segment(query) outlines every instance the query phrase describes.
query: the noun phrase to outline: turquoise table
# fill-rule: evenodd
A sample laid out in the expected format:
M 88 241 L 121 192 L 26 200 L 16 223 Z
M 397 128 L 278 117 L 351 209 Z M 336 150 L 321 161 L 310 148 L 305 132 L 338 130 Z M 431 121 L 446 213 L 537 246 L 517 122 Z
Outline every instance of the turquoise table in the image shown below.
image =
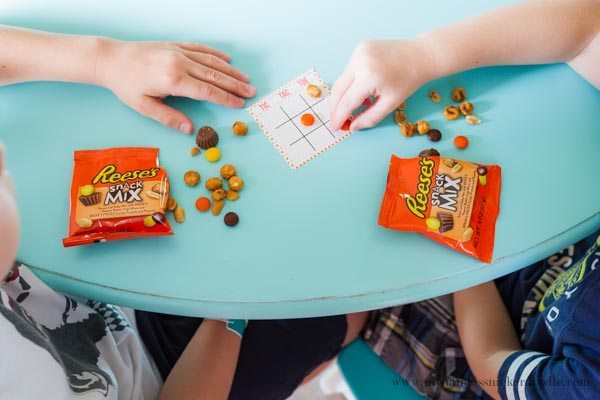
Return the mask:
M 502 209 L 497 226 L 494 262 L 489 266 L 445 248 L 418 235 L 385 230 L 376 223 L 391 152 L 407 158 L 432 145 L 423 137 L 404 139 L 390 117 L 376 129 L 358 133 L 300 169 L 293 172 L 254 123 L 247 138 L 233 137 L 229 130 L 233 120 L 251 120 L 244 110 L 231 110 L 178 98 L 171 102 L 189 114 L 197 125 L 213 125 L 222 135 L 223 162 L 235 163 L 247 183 L 240 200 L 226 207 L 241 214 L 241 224 L 229 230 L 219 218 L 195 212 L 193 202 L 204 190 L 186 188 L 181 179 L 185 170 L 198 169 L 204 177 L 217 175 L 218 166 L 187 155 L 194 139 L 169 130 L 132 112 L 105 89 L 71 84 L 29 83 L 0 89 L 0 136 L 9 149 L 8 164 L 16 180 L 23 227 L 19 257 L 56 290 L 142 309 L 169 313 L 215 317 L 272 318 L 324 315 L 379 308 L 440 295 L 504 275 L 548 255 L 600 227 L 598 161 L 600 146 L 600 94 L 563 64 L 540 67 L 491 68 L 476 70 L 426 85 L 408 100 L 408 110 L 413 119 L 425 118 L 446 135 L 436 146 L 444 155 L 503 166 Z M 0 4 L 0 22 L 63 32 L 111 35 L 123 39 L 162 39 L 203 41 L 233 54 L 233 64 L 250 73 L 261 97 L 313 66 L 332 84 L 358 42 L 364 38 L 412 37 L 421 31 L 461 19 L 500 2 L 468 2 L 314 1 L 287 3 L 279 1 L 182 1 L 160 2 L 111 0 L 100 2 L 3 0 Z M 73 150 L 117 146 L 160 146 L 161 162 L 170 170 L 174 194 L 187 210 L 187 222 L 174 226 L 175 236 L 64 249 L 60 240 L 67 234 L 68 202 Z M 428 101 L 426 91 L 436 87 L 446 98 L 455 85 L 465 86 L 483 124 L 473 127 L 462 121 L 444 122 L 439 106 Z M 471 136 L 471 146 L 463 152 L 453 148 L 452 137 L 460 132 Z

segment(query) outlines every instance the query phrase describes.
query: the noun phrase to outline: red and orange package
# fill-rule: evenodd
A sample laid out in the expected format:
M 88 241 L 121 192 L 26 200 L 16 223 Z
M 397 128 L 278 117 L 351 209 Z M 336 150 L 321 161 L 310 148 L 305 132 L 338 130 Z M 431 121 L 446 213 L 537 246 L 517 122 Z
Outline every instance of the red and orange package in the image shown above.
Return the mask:
M 501 167 L 494 165 L 488 166 L 436 156 L 428 156 L 406 159 L 392 156 L 390 164 L 386 187 L 379 215 L 379 224 L 390 229 L 418 232 L 434 240 L 487 263 L 491 262 L 494 243 L 495 223 L 498 216 L 501 184 Z
M 75 162 L 70 197 L 70 213 L 69 236 L 62 241 L 65 247 L 101 242 L 134 238 L 167 235 L 173 234 L 165 214 L 166 205 L 169 197 L 169 185 L 167 172 L 159 166 L 158 157 L 159 150 L 155 148 L 130 147 L 99 150 L 89 150 L 75 151 L 74 158 Z

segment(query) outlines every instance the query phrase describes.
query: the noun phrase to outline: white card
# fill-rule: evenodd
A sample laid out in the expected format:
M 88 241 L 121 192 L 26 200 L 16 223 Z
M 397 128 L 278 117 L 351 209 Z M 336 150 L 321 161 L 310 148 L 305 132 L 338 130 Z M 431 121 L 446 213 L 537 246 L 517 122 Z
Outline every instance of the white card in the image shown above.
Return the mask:
M 311 69 L 252 105 L 247 110 L 275 147 L 284 158 L 291 168 L 296 169 L 330 148 L 351 134 L 342 130 L 333 132 L 328 128 L 329 118 L 329 111 L 330 89 L 323 81 L 315 70 Z M 317 85 L 321 90 L 321 96 L 317 98 L 310 97 L 306 91 L 306 87 L 310 84 Z M 301 116 L 306 113 L 314 115 L 314 121 L 312 125 L 306 126 L 301 123 Z

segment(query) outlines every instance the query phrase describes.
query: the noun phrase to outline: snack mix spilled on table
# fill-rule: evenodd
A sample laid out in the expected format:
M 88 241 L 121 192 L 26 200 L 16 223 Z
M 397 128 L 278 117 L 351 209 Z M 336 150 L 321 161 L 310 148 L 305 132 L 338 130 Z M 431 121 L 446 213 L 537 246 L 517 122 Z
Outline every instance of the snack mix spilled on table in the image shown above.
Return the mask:
M 430 141 L 435 142 L 442 140 L 442 132 L 438 129 L 432 128 L 428 121 L 420 120 L 415 124 L 409 121 L 405 113 L 406 109 L 406 102 L 403 102 L 394 112 L 394 120 L 399 125 L 401 133 L 405 137 L 412 137 L 417 133 L 420 135 L 426 135 Z M 466 90 L 460 86 L 452 90 L 450 97 L 456 102 L 461 104 L 459 106 L 451 105 L 444 107 L 443 112 L 445 119 L 450 120 L 457 120 L 461 115 L 465 117 L 466 122 L 472 125 L 476 125 L 480 123 L 480 119 L 473 115 L 474 110 L 474 106 L 471 102 L 466 101 L 467 95 Z M 442 99 L 441 95 L 435 90 L 428 91 L 428 98 L 435 103 L 440 103 Z M 455 143 L 457 147 L 463 149 L 468 145 L 468 138 L 465 143 L 466 136 L 461 137 L 465 139 L 459 139 L 459 144 Z
M 196 199 L 195 203 L 195 207 L 198 211 L 204 213 L 211 209 L 211 213 L 216 216 L 220 214 L 225 205 L 225 200 L 233 202 L 238 200 L 240 196 L 239 191 L 243 188 L 244 184 L 243 180 L 238 176 L 237 168 L 232 164 L 224 164 L 219 168 L 220 177 L 211 177 L 207 179 L 204 185 L 206 189 L 210 192 L 210 196 L 201 196 Z M 219 141 L 219 136 L 215 129 L 209 126 L 203 126 L 198 131 L 196 138 L 196 143 L 198 147 L 205 150 L 205 156 L 208 161 L 212 163 L 219 161 L 221 154 L 220 150 L 216 147 Z M 200 173 L 196 171 L 187 171 L 184 176 L 184 181 L 186 185 L 192 187 L 197 185 L 201 179 Z M 235 136 L 245 136 L 248 132 L 248 127 L 246 123 L 237 120 L 232 126 L 232 131 Z M 224 219 L 224 223 L 228 226 L 233 226 L 237 225 L 239 221 L 239 216 L 235 213 L 229 212 Z M 181 210 L 179 217 L 175 210 L 175 218 L 177 222 L 183 222 L 186 217 Z M 223 180 L 227 183 L 229 189 L 224 189 Z

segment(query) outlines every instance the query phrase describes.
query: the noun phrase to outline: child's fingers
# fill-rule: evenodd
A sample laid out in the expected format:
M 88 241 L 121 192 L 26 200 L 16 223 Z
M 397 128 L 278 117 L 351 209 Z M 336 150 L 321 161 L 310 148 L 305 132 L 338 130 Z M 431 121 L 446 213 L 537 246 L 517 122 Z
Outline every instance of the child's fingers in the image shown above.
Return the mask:
M 230 76 L 219 71 L 200 64 L 193 63 L 190 67 L 189 73 L 192 77 L 204 82 L 206 82 L 226 91 L 241 97 L 252 97 L 255 93 L 255 88 L 247 83 L 235 79 Z
M 204 65 L 208 67 L 213 69 L 218 70 L 234 78 L 244 82 L 249 82 L 249 78 L 247 75 L 215 55 L 204 53 L 188 51 L 185 51 L 185 55 L 193 62 Z
M 330 115 L 333 116 L 336 109 L 341 99 L 345 93 L 348 88 L 350 87 L 354 80 L 353 75 L 346 72 L 344 72 L 336 81 L 333 86 L 331 95 L 330 100 Z M 339 127 L 335 129 L 336 131 Z
M 178 96 L 182 96 L 198 100 L 207 101 L 228 107 L 237 108 L 243 107 L 245 103 L 244 99 L 205 81 L 201 81 L 190 76 L 171 94 Z
M 200 52 L 214 55 L 218 57 L 227 62 L 231 60 L 231 57 L 225 53 L 212 47 L 197 43 L 187 42 L 181 42 L 176 44 L 181 48 L 185 50 L 196 52 Z
M 381 96 L 376 102 L 355 118 L 352 121 L 349 128 L 351 132 L 354 132 L 366 128 L 370 128 L 376 125 L 388 115 L 396 106 L 395 102 L 384 96 Z
M 187 134 L 191 134 L 193 130 L 193 122 L 183 113 L 165 104 L 159 99 L 145 95 L 136 109 L 141 114 L 155 120 L 160 123 L 173 129 L 178 130 Z
M 364 100 L 370 96 L 371 94 L 366 86 L 358 84 L 355 80 L 354 82 L 339 101 L 337 108 L 332 111 L 331 120 L 331 129 L 336 130 L 340 129 L 344 122 L 351 116 L 353 111 L 360 107 Z

